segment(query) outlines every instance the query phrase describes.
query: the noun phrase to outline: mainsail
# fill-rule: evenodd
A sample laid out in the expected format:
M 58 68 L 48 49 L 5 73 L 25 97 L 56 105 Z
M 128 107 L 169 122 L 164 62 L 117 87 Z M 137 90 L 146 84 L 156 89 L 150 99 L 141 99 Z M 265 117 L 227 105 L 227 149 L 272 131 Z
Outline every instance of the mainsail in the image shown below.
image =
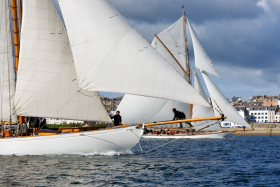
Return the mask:
M 117 110 L 121 111 L 123 123 L 128 124 L 134 124 L 145 123 L 159 121 L 163 121 L 172 120 L 174 116 L 172 109 L 174 108 L 185 113 L 186 118 L 190 118 L 190 108 L 189 104 L 176 101 L 141 96 L 126 94 L 123 98 Z M 182 76 L 185 76 L 185 72 L 183 71 L 181 67 L 186 70 L 186 58 L 184 50 L 185 44 L 183 17 L 182 16 L 179 20 L 167 29 L 155 36 L 151 44 Z M 178 64 L 180 62 L 181 68 Z
M 188 19 L 187 19 L 190 31 L 191 34 L 194 51 L 195 63 L 195 67 L 196 67 L 220 78 L 221 78 L 218 72 L 212 62 L 202 45 L 197 36 L 190 23 Z
M 83 90 L 112 92 L 125 93 L 178 101 L 188 103 L 209 106 L 209 103 L 203 99 L 196 90 L 191 87 L 186 81 L 184 77 L 173 68 L 148 42 L 108 1 L 104 0 L 60 0 L 59 2 L 65 22 L 73 54 L 74 54 L 76 67 L 78 73 L 79 85 Z
M 193 118 L 212 117 L 214 117 L 214 113 L 212 108 L 210 107 L 201 106 L 197 105 L 194 105 L 193 110 Z M 208 130 L 221 130 L 221 127 L 218 121 L 203 121 L 201 122 L 193 122 L 193 128 L 199 130 L 199 129 Z M 207 97 L 203 88 L 198 77 L 198 76 L 194 70 L 194 87 L 207 101 Z M 208 126 L 210 127 L 207 127 Z
M 23 16 L 21 36 L 21 46 L 20 59 L 15 98 L 15 108 L 18 115 L 29 116 L 57 118 L 80 120 L 89 120 L 110 122 L 111 121 L 97 93 L 83 90 L 79 90 L 78 80 L 67 33 L 61 20 L 51 0 L 23 0 Z
M 3 121 L 10 121 L 10 119 L 12 111 L 12 104 L 13 106 L 12 100 L 14 93 L 14 74 L 12 54 L 12 53 L 11 31 L 10 26 L 9 5 L 7 0 L 0 0 L 0 91 L 1 95 L 0 100 L 0 105 L 1 109 L 0 114 L 0 120 Z M 15 121 L 16 120 L 12 117 L 11 121 Z

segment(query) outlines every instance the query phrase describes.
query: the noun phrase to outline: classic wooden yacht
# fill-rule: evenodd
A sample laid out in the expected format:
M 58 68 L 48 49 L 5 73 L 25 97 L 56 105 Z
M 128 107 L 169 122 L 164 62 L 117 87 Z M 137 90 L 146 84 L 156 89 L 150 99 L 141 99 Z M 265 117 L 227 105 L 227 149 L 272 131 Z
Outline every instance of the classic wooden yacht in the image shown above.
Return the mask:
M 166 58 L 150 45 L 144 37 L 127 21 L 115 7 L 105 0 L 58 0 L 61 10 L 65 25 L 63 23 L 54 5 L 52 0 L 11 0 L 11 6 L 9 0 L 0 0 L 1 17 L 0 26 L 0 54 L 1 98 L 1 121 L 20 124 L 24 123 L 24 117 L 52 118 L 104 122 L 112 122 L 101 101 L 97 91 L 124 93 L 185 103 L 210 107 L 209 103 L 186 80 Z M 79 129 L 75 132 L 69 132 L 45 130 L 39 130 L 39 136 L 7 138 L 0 139 L 0 155 L 20 154 L 39 155 L 46 154 L 99 153 L 115 152 L 120 154 L 125 153 L 137 144 L 142 137 L 145 124 L 125 126 L 101 129 Z M 10 14 L 14 17 L 11 24 Z M 221 115 L 214 119 L 221 119 Z
M 247 122 L 241 117 L 214 83 L 208 75 L 208 73 L 220 78 L 221 78 L 214 65 L 204 49 L 195 32 L 184 12 L 182 17 L 175 23 L 165 30 L 155 36 L 151 44 L 181 75 L 205 100 L 208 100 L 205 90 L 208 90 L 210 100 L 209 101 L 209 106 L 205 106 L 177 101 L 172 100 L 139 96 L 126 93 L 118 108 L 124 118 L 123 122 L 127 124 L 150 123 L 154 124 L 159 121 L 168 121 L 172 119 L 174 115 L 171 109 L 175 108 L 185 114 L 187 119 L 196 119 L 193 121 L 188 121 L 187 123 L 183 123 L 183 129 L 178 129 L 178 125 L 166 125 L 169 123 L 160 122 L 160 127 L 150 127 L 143 137 L 144 138 L 222 138 L 233 134 L 233 132 L 223 132 L 218 120 L 207 121 L 210 117 L 225 115 L 228 121 L 231 121 L 246 127 L 246 128 L 250 128 Z M 194 50 L 195 64 L 196 69 L 190 65 L 187 39 L 186 20 L 190 31 Z M 197 74 L 201 72 L 204 82 L 202 80 Z M 201 121 L 196 120 L 200 118 L 205 118 Z

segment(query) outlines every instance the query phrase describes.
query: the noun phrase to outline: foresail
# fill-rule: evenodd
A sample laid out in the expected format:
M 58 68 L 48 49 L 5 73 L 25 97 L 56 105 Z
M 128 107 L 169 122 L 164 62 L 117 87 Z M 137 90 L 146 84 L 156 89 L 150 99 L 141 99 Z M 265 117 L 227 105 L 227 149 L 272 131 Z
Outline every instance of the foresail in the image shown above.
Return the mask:
M 195 61 L 195 67 L 196 67 L 218 77 L 219 78 L 221 78 L 218 72 L 212 62 L 202 45 L 197 36 L 190 23 L 188 19 L 187 19 L 190 31 L 191 34 L 194 51 Z
M 183 76 L 186 76 L 185 72 L 182 69 L 186 70 L 187 66 L 185 50 L 185 43 L 184 24 L 184 20 L 182 16 L 180 19 L 167 29 L 156 35 L 153 40 L 151 44 L 175 69 Z M 176 63 L 179 62 L 181 66 L 180 68 L 178 64 Z M 173 57 L 169 54 L 172 53 Z M 173 59 L 176 58 L 177 62 Z
M 12 54 L 12 46 L 11 37 L 10 20 L 9 9 L 10 7 L 7 0 L 0 0 L 0 107 L 1 105 L 0 114 L 0 120 L 3 121 L 10 121 L 10 117 L 13 122 L 15 121 L 15 117 L 12 116 L 12 107 L 13 103 L 12 100 L 14 93 L 14 74 Z
M 186 81 L 183 76 L 174 69 L 148 42 L 107 0 L 78 0 L 74 1 L 70 0 L 59 0 L 60 5 L 67 29 L 72 50 L 75 57 L 75 62 L 80 86 L 83 90 L 112 92 L 123 93 L 153 97 L 201 105 L 210 106 Z
M 202 75 L 203 77 L 211 97 L 215 113 L 220 115 L 221 111 L 227 118 L 226 120 L 246 127 L 247 128 L 251 128 L 248 124 L 238 113 L 233 107 L 229 101 L 226 98 L 212 81 L 209 77 L 205 71 L 202 71 Z
M 184 112 L 187 118 L 190 118 L 190 114 L 189 109 L 190 109 L 189 104 L 173 101 L 148 97 L 126 94 L 123 98 L 120 104 L 117 109 L 118 110 L 120 111 L 122 118 L 124 124 L 139 124 L 152 122 L 159 121 L 163 121 L 172 120 L 174 116 L 172 109 L 175 108 L 180 111 Z
M 194 118 L 213 117 L 214 115 L 213 109 L 210 107 L 200 106 L 198 105 L 194 105 L 193 110 L 193 118 Z M 198 129 L 209 130 L 221 130 L 221 127 L 218 121 L 214 120 L 210 121 L 194 122 L 192 123 L 195 129 L 200 130 Z M 194 87 L 207 101 L 207 97 L 205 92 L 202 86 L 198 76 L 194 70 Z M 207 127 L 208 126 L 210 127 Z
M 87 91 L 79 90 L 78 79 L 76 74 L 76 70 L 67 33 L 59 16 L 51 0 L 23 0 L 23 18 L 21 36 L 21 48 L 15 100 L 15 108 L 18 115 L 67 119 L 93 121 L 100 121 L 109 122 L 111 121 L 97 93 Z

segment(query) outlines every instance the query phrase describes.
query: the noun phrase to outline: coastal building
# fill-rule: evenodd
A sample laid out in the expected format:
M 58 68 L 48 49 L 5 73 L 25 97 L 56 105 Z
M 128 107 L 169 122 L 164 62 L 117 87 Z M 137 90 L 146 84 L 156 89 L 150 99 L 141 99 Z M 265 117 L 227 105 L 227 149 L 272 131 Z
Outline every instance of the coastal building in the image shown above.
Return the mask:
M 263 104 L 264 96 L 256 95 L 258 96 L 251 96 L 249 100 L 246 102 L 251 106 L 262 106 Z
M 280 121 L 280 110 L 278 109 L 275 114 L 274 119 L 274 121 L 272 122 L 279 123 Z
M 101 98 L 100 96 L 101 100 L 105 107 L 109 114 L 110 111 L 116 111 L 116 110 L 120 103 L 123 97 L 112 98 L 101 96 Z
M 245 101 L 243 97 L 236 97 L 234 96 L 233 98 L 229 100 L 232 105 L 237 105 L 241 106 L 242 104 L 242 103 L 246 102 Z
M 276 106 L 269 107 L 267 106 L 255 106 L 251 107 L 250 111 L 249 112 L 249 121 L 254 122 L 261 123 L 274 122 L 275 118 L 275 114 L 277 110 L 278 112 L 279 107 L 278 105 Z
M 249 121 L 249 112 L 246 107 L 242 106 L 237 106 L 239 107 L 235 107 L 235 108 L 241 116 L 245 121 Z
M 264 96 L 263 102 L 263 106 L 276 106 L 280 104 L 278 104 L 279 98 L 279 96 Z

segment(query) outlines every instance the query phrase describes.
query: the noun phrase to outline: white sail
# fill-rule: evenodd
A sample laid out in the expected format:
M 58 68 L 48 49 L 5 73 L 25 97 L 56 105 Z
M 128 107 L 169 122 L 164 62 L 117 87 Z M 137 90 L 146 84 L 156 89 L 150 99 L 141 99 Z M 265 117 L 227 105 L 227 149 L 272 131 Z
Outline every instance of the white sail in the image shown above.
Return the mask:
M 148 42 L 107 0 L 60 0 L 59 2 L 67 29 L 72 50 L 75 57 L 75 61 L 80 87 L 85 90 L 114 92 L 123 93 L 153 97 L 172 100 L 201 105 L 209 106 L 209 104 L 187 83 L 183 76 L 174 69 Z
M 11 109 L 13 104 L 12 102 L 12 98 L 14 94 L 14 77 L 12 53 L 11 31 L 10 26 L 10 20 L 8 0 L 0 0 L 0 108 L 1 106 L 0 113 L 0 120 L 6 121 L 10 121 L 10 116 L 12 121 L 15 121 L 15 118 L 11 117 L 12 111 Z
M 212 62 L 202 45 L 197 36 L 190 23 L 188 19 L 187 19 L 190 31 L 191 34 L 194 51 L 195 61 L 195 67 L 196 67 L 218 77 L 219 78 L 221 78 L 218 72 Z
M 172 120 L 174 116 L 172 109 L 174 108 L 185 113 L 186 118 L 190 118 L 190 106 L 189 104 L 176 101 L 147 97 L 128 94 L 126 93 L 117 109 L 122 112 L 121 113 L 124 124 L 138 124 L 151 122 L 160 121 Z M 185 54 L 180 52 L 182 47 L 184 51 L 185 40 L 184 35 L 184 31 L 183 16 L 179 20 L 170 27 L 159 34 L 153 40 L 151 44 L 183 77 L 186 75 L 178 63 L 186 70 L 186 58 Z M 181 48 L 177 47 L 179 43 Z M 159 42 L 158 38 L 161 40 Z M 177 61 L 176 63 L 175 58 Z
M 213 107 L 214 109 L 215 115 L 220 115 L 220 111 L 221 112 L 228 118 L 225 120 L 233 122 L 240 125 L 247 127 L 245 128 L 250 128 L 250 127 L 247 122 L 243 119 L 233 107 L 231 104 L 217 87 L 212 81 L 209 77 L 205 71 L 202 71 L 202 75 L 203 77 L 209 92 L 210 96 L 212 100 Z
M 15 99 L 15 108 L 18 115 L 68 119 L 81 120 L 102 121 L 109 122 L 111 121 L 97 93 L 93 92 L 79 90 L 78 82 L 72 53 L 67 34 L 62 22 L 51 0 L 23 0 L 23 16 L 21 36 L 21 48 L 18 75 Z
M 214 113 L 212 108 L 210 107 L 200 106 L 198 105 L 194 105 L 193 110 L 193 118 L 212 117 L 214 116 Z M 200 130 L 198 129 L 209 130 L 221 130 L 221 126 L 220 125 L 216 120 L 212 120 L 212 121 L 193 122 L 194 129 Z M 203 88 L 198 77 L 198 76 L 194 70 L 194 87 L 207 101 L 207 97 Z M 212 125 L 213 124 L 215 125 Z M 208 126 L 210 127 L 207 127 Z M 208 128 L 205 128 L 206 127 Z
M 119 110 L 121 114 L 122 118 L 124 124 L 139 124 L 158 121 L 163 121 L 172 120 L 174 116 L 172 109 L 175 108 L 180 111 L 183 111 L 186 115 L 187 118 L 190 118 L 189 111 L 190 108 L 188 104 L 175 101 L 173 101 L 148 97 L 126 94 L 119 105 L 117 110 Z
M 183 15 L 180 19 L 167 29 L 160 33 L 155 36 L 151 44 L 178 72 L 185 77 L 186 75 L 182 69 L 186 70 L 187 68 L 186 56 L 185 51 L 185 43 L 184 24 L 184 20 Z M 172 57 L 165 47 L 167 47 L 174 57 L 175 58 Z M 174 58 L 179 62 L 182 67 L 183 68 L 180 67 L 174 59 Z M 164 47 L 161 42 L 166 46 Z M 161 41 L 158 40 L 159 37 Z

